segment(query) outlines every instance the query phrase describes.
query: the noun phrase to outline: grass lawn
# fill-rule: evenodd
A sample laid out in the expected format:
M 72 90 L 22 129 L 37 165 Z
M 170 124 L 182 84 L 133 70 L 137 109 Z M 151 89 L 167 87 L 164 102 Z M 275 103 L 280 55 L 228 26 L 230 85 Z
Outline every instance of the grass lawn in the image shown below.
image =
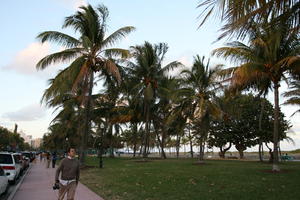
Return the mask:
M 248 200 L 264 199 L 293 200 L 300 199 L 300 162 L 286 162 L 281 165 L 282 173 L 270 173 L 271 165 L 266 163 L 262 163 L 250 161 L 212 160 L 206 161 L 206 164 L 195 164 L 196 160 L 190 159 L 182 159 L 152 160 L 148 162 L 136 162 L 140 160 L 120 158 L 110 159 L 108 158 L 104 159 L 104 169 L 97 168 L 98 164 L 98 159 L 90 157 L 87 160 L 87 164 L 96 168 L 86 168 L 81 171 L 81 182 L 86 185 L 106 200 L 199 200 L 250 199 Z

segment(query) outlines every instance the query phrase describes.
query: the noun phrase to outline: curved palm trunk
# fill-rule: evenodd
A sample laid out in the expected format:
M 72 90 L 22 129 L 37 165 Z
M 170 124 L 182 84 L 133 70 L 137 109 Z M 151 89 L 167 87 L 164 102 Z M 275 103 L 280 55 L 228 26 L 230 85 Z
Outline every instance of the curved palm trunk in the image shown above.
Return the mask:
M 159 134 L 156 130 L 157 139 L 159 144 L 160 149 L 158 149 L 162 152 L 160 152 L 161 156 L 162 159 L 166 159 L 167 158 L 164 150 L 165 142 L 165 134 L 163 129 L 162 133 L 162 137 L 161 140 Z
M 84 126 L 82 134 L 82 138 L 80 150 L 80 165 L 83 166 L 85 165 L 85 156 L 87 144 L 88 137 L 90 129 L 90 119 L 91 103 L 91 99 L 93 87 L 93 82 L 94 76 L 93 72 L 91 72 L 89 77 L 88 94 L 87 99 L 85 103 L 85 111 L 84 122 Z
M 229 145 L 227 148 L 223 146 L 219 147 L 220 151 L 219 153 L 219 157 L 224 159 L 225 158 L 225 154 L 231 147 L 232 145 L 231 141 Z
M 278 152 L 278 140 L 279 122 L 279 87 L 280 87 L 279 83 L 274 83 L 274 101 L 275 105 L 274 116 L 274 127 L 273 140 L 274 148 L 273 153 L 274 155 L 272 171 L 280 171 L 279 164 L 278 166 L 279 161 Z
M 269 151 L 269 157 L 270 155 L 269 160 L 270 161 L 268 162 L 273 163 L 274 158 L 274 154 L 272 150 L 273 149 L 269 147 L 267 143 L 265 143 L 265 144 Z

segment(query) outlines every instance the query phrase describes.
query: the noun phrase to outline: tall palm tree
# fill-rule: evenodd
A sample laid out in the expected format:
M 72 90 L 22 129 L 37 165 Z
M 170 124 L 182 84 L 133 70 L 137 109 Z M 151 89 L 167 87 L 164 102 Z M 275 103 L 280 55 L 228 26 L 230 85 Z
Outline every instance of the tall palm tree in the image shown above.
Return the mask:
M 145 125 L 146 134 L 144 138 L 144 143 L 143 158 L 147 157 L 147 150 L 149 142 L 150 127 L 150 123 L 152 115 L 151 109 L 155 102 L 157 97 L 157 91 L 161 81 L 168 71 L 172 69 L 181 65 L 181 63 L 175 61 L 163 66 L 163 62 L 166 54 L 168 50 L 167 44 L 161 43 L 153 45 L 147 41 L 143 45 L 139 45 L 131 47 L 134 62 L 129 63 L 130 70 L 128 70 L 131 75 L 131 79 L 135 86 L 131 89 L 136 95 L 137 98 L 142 97 L 143 99 L 143 110 Z
M 58 31 L 48 31 L 40 33 L 37 37 L 42 43 L 47 41 L 56 43 L 64 48 L 64 50 L 49 55 L 40 60 L 37 64 L 37 69 L 43 69 L 52 64 L 67 62 L 71 62 L 71 64 L 65 69 L 66 77 L 68 77 L 70 71 L 76 71 L 72 84 L 72 88 L 68 89 L 74 94 L 76 94 L 80 88 L 83 97 L 81 103 L 85 111 L 84 121 L 84 125 L 82 133 L 82 140 L 80 156 L 81 165 L 84 163 L 86 145 L 88 134 L 90 127 L 90 120 L 91 98 L 94 82 L 94 73 L 100 71 L 105 71 L 113 76 L 118 81 L 120 81 L 120 74 L 114 62 L 109 58 L 114 56 L 124 58 L 128 56 L 129 52 L 126 50 L 118 48 L 108 48 L 134 30 L 134 27 L 129 26 L 121 28 L 106 37 L 107 27 L 107 22 L 109 14 L 108 9 L 103 5 L 94 8 L 90 5 L 82 6 L 75 14 L 65 18 L 62 28 L 72 28 L 75 32 L 79 33 L 79 39 Z
M 182 105 L 187 104 L 191 105 L 184 108 L 190 109 L 191 116 L 189 116 L 195 126 L 193 126 L 195 129 L 195 133 L 198 137 L 200 142 L 200 149 L 202 150 L 200 153 L 200 160 L 203 160 L 204 146 L 207 138 L 208 130 L 208 122 L 210 116 L 220 116 L 221 112 L 215 102 L 214 97 L 219 84 L 217 77 L 217 73 L 218 73 L 221 67 L 220 65 L 215 67 L 214 69 L 211 69 L 209 65 L 209 59 L 206 64 L 204 63 L 205 57 L 201 58 L 198 54 L 194 59 L 193 65 L 191 69 L 184 70 L 180 73 L 183 78 L 182 85 L 184 86 L 179 91 L 179 93 L 183 98 L 180 100 Z
M 250 44 L 247 45 L 237 41 L 228 44 L 228 46 L 214 50 L 213 54 L 226 58 L 229 58 L 233 61 L 238 63 L 238 66 L 226 70 L 231 76 L 231 86 L 241 89 L 252 88 L 259 90 L 259 91 L 274 90 L 274 101 L 275 105 L 274 118 L 274 133 L 273 137 L 274 147 L 274 154 L 273 171 L 279 171 L 278 162 L 278 137 L 279 103 L 279 92 L 280 82 L 287 79 L 288 75 L 295 77 L 300 74 L 300 57 L 298 56 L 300 52 L 300 44 L 297 31 L 290 31 L 289 27 L 282 23 L 271 26 L 268 24 L 257 24 L 257 26 L 253 28 L 250 37 Z

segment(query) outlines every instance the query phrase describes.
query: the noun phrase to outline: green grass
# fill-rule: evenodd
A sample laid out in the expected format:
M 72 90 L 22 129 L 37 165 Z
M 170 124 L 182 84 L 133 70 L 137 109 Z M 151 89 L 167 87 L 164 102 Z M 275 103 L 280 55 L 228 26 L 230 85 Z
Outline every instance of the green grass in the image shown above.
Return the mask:
M 184 159 L 178 160 L 174 159 L 162 160 L 153 160 L 149 162 L 135 162 L 138 160 L 128 159 L 117 158 L 113 159 L 104 159 L 104 169 L 94 168 L 88 168 L 81 171 L 81 181 L 106 200 L 179 200 L 183 199 L 188 200 L 200 200 L 251 199 L 276 199 L 281 200 L 286 199 L 291 200 L 300 198 L 300 163 L 296 162 L 286 162 L 281 165 L 282 173 L 271 173 L 267 171 L 271 169 L 271 164 L 246 161 L 228 161 L 224 160 L 206 161 L 206 164 L 200 165 L 195 165 L 195 160 L 189 159 Z M 89 165 L 97 166 L 99 161 L 95 158 L 88 158 L 87 163 Z

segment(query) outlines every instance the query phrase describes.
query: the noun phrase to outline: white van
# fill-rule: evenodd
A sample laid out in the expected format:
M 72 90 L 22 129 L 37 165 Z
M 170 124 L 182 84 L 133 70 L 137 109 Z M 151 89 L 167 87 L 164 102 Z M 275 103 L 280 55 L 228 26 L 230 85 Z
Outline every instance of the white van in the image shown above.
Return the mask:
M 19 160 L 17 156 L 12 153 L 6 152 L 0 152 L 0 165 L 4 171 L 10 183 L 14 184 L 20 173 L 21 167 L 20 161 Z

